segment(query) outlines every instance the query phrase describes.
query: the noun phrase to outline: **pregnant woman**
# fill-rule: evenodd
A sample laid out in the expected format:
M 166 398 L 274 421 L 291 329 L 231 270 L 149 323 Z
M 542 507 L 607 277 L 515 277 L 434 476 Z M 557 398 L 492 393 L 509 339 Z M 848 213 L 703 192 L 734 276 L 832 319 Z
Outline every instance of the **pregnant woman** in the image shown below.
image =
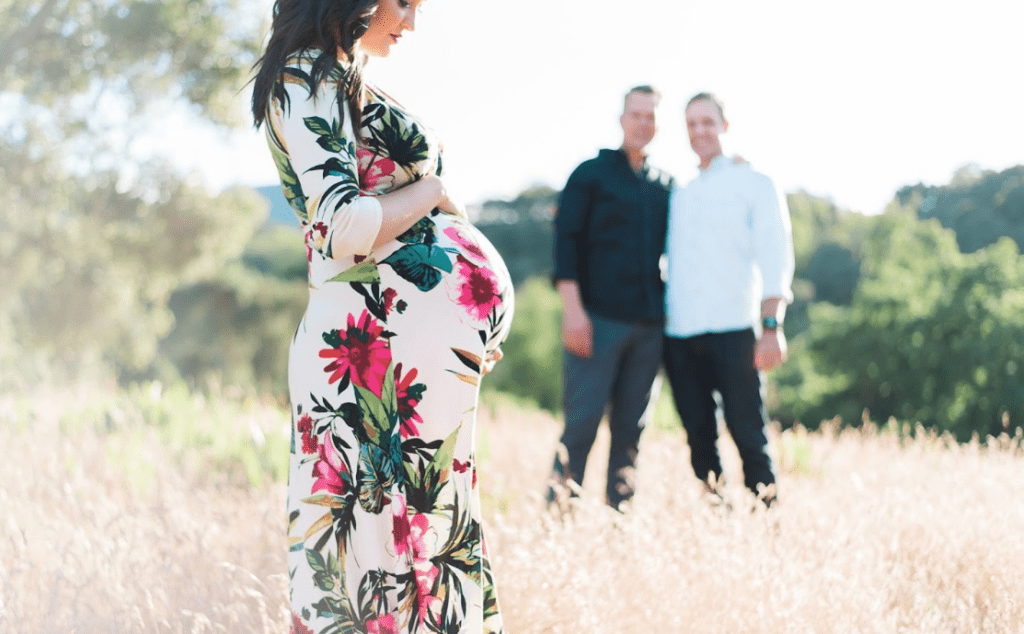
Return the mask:
M 417 118 L 361 76 L 365 55 L 386 56 L 404 33 L 413 30 L 420 0 L 277 0 L 270 38 L 254 79 L 253 112 L 256 124 L 264 126 L 285 194 L 303 226 L 309 273 L 309 305 L 290 346 L 289 377 L 293 427 L 289 487 L 290 589 L 293 633 L 501 633 L 501 618 L 482 532 L 474 447 L 475 415 L 481 377 L 500 356 L 499 345 L 510 328 L 513 300 L 510 279 L 500 256 L 445 193 L 438 138 Z

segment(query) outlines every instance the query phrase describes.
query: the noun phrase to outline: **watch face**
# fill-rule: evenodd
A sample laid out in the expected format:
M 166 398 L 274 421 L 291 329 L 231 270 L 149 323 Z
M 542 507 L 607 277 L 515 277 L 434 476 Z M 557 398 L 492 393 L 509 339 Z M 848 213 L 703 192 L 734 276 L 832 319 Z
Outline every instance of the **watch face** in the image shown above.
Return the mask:
M 777 319 L 773 317 L 767 317 L 763 319 L 763 324 L 764 328 L 769 329 L 776 329 L 779 325 Z

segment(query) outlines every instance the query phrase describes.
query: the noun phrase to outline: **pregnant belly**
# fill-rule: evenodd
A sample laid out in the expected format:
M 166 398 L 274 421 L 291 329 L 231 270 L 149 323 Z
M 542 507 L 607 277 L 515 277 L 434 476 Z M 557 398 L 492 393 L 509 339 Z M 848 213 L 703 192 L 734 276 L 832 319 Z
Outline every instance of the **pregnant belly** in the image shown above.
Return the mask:
M 443 292 L 463 310 L 467 317 L 478 327 L 485 330 L 493 329 L 510 306 L 513 291 L 508 271 L 501 257 L 490 242 L 479 230 L 466 220 L 436 211 L 395 240 L 374 250 L 374 256 L 382 279 L 398 277 L 414 285 L 419 291 L 427 293 Z
M 381 265 L 390 265 L 400 273 L 414 273 L 420 269 L 435 269 L 440 275 L 456 273 L 459 265 L 485 269 L 485 275 L 493 275 L 500 289 L 504 290 L 511 283 L 507 269 L 501 257 L 487 238 L 467 220 L 439 212 L 434 212 L 398 238 L 375 249 L 374 258 Z

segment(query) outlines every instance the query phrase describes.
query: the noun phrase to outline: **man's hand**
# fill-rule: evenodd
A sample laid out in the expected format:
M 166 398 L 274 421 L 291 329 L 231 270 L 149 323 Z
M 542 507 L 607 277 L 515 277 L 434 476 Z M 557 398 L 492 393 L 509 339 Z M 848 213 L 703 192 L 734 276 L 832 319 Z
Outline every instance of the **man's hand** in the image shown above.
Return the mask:
M 593 353 L 593 330 L 591 321 L 584 310 L 577 311 L 569 311 L 564 314 L 562 328 L 562 336 L 563 344 L 570 353 L 583 358 L 590 358 Z
M 765 372 L 773 370 L 782 364 L 787 359 L 787 343 L 784 333 L 778 329 L 770 329 L 764 331 L 756 344 L 754 358 L 754 364 L 757 369 Z
M 590 358 L 593 354 L 593 328 L 592 323 L 582 304 L 578 284 L 573 280 L 558 280 L 557 287 L 563 305 L 562 341 L 566 350 L 575 355 L 584 358 Z

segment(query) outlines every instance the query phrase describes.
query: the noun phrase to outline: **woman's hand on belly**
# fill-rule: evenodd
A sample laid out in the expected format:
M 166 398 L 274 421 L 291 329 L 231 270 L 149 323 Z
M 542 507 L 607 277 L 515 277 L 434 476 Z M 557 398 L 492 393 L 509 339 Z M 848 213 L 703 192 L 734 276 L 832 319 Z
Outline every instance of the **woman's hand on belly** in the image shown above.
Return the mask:
M 438 209 L 444 213 L 468 220 L 468 217 L 463 204 L 452 197 L 446 186 L 444 193 L 444 197 L 437 206 Z

